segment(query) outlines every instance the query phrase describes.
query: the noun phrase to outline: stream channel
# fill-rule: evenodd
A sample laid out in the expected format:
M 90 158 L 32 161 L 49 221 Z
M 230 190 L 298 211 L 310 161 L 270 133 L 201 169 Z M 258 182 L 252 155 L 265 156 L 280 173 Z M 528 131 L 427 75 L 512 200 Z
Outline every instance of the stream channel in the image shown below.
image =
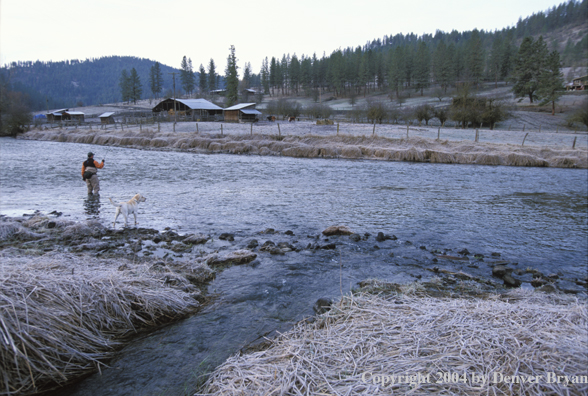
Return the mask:
M 139 208 L 139 226 L 161 230 L 168 227 L 180 234 L 203 233 L 212 235 L 218 248 L 232 250 L 245 248 L 249 240 L 287 242 L 302 249 L 277 256 L 261 251 L 255 261 L 247 265 L 228 268 L 218 273 L 207 289 L 214 301 L 195 315 L 137 338 L 120 351 L 107 367 L 58 393 L 64 395 L 179 395 L 193 393 L 201 377 L 245 346 L 286 330 L 301 319 L 313 315 L 313 302 L 322 297 L 335 299 L 367 278 L 379 278 L 400 283 L 431 279 L 433 265 L 491 278 L 489 259 L 494 252 L 517 268 L 533 267 L 545 273 L 559 273 L 568 278 L 585 278 L 587 269 L 588 231 L 588 170 L 580 169 L 530 168 L 325 159 L 310 159 L 140 150 L 81 144 L 0 139 L 0 214 L 10 216 L 57 211 L 70 220 L 98 219 L 109 227 L 115 213 L 107 198 L 123 202 L 139 192 L 148 198 Z M 89 202 L 80 170 L 88 151 L 94 152 L 97 160 L 106 159 L 106 167 L 100 171 L 101 200 Z M 486 261 L 434 263 L 434 248 L 454 255 L 461 249 L 484 255 Z M 349 237 L 332 237 L 326 242 L 321 232 L 330 225 L 346 225 L 365 238 L 353 243 Z M 336 243 L 337 249 L 307 249 L 313 243 Z M 396 236 L 398 240 L 375 241 L 378 232 Z M 233 233 L 235 242 L 218 241 L 220 233 Z M 271 227 L 277 234 L 259 234 Z

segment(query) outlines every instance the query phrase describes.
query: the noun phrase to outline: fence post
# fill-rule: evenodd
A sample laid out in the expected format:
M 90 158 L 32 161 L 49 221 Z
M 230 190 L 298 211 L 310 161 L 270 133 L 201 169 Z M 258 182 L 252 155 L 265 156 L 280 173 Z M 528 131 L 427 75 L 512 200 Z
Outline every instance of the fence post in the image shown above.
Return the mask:
M 280 127 L 279 123 L 277 123 L 278 129 L 278 136 L 281 137 L 281 134 Z
M 522 145 L 523 147 L 524 145 L 524 141 L 525 143 L 526 137 L 527 137 L 529 133 L 526 133 L 526 134 L 523 140 Z
M 407 126 L 407 132 L 406 137 L 408 141 L 409 135 L 409 123 Z
M 574 137 L 573 145 L 572 148 L 575 149 L 575 148 L 577 137 Z
M 160 122 L 158 122 L 158 132 L 160 132 Z
M 438 129 L 438 133 L 437 140 L 440 140 L 440 133 L 441 125 Z
M 375 131 L 376 125 L 375 120 L 373 126 L 373 131 L 372 135 L 375 135 Z
M 223 136 L 223 124 L 221 124 L 221 136 Z
M 478 129 L 476 129 L 475 140 L 475 142 L 478 142 L 479 140 L 479 133 Z
M 337 137 L 339 134 L 339 123 L 337 123 Z

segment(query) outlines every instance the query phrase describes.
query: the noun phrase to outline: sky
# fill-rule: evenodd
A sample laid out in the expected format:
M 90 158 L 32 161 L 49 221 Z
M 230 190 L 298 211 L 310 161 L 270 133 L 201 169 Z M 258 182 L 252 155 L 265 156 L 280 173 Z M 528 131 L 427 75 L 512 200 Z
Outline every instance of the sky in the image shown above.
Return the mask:
M 520 17 L 524 18 L 540 11 L 545 11 L 563 2 L 551 0 L 369 0 L 218 0 L 0 0 L 0 64 L 4 65 L 13 61 L 56 61 L 93 58 L 116 55 L 147 58 L 179 69 L 183 56 L 190 58 L 196 72 L 202 63 L 206 70 L 211 58 L 215 62 L 217 73 L 224 73 L 231 44 L 235 46 L 240 76 L 246 62 L 250 62 L 253 72 L 258 74 L 264 57 L 281 59 L 284 54 L 312 56 L 315 52 L 319 58 L 338 49 L 361 46 L 376 39 L 397 34 L 433 34 L 437 31 L 469 31 L 475 29 L 491 31 L 515 25 Z

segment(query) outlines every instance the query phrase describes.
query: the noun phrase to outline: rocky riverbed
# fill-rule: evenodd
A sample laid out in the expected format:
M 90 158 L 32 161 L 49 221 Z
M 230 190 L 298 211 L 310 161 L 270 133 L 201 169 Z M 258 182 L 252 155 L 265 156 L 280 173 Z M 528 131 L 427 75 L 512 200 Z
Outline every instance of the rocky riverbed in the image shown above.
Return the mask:
M 342 226 L 332 226 L 308 235 L 296 235 L 290 230 L 264 229 L 252 234 L 228 231 L 212 235 L 201 233 L 180 234 L 171 229 L 127 228 L 114 229 L 104 226 L 97 221 L 75 222 L 67 219 L 59 212 L 38 213 L 21 217 L 0 217 L 0 255 L 3 259 L 3 272 L 19 264 L 20 260 L 50 261 L 60 263 L 42 269 L 54 275 L 57 282 L 83 270 L 79 263 L 98 269 L 117 271 L 122 275 L 137 276 L 154 280 L 162 290 L 172 290 L 192 302 L 185 314 L 169 315 L 167 321 L 180 319 L 190 311 L 194 313 L 218 298 L 218 290 L 208 290 L 217 275 L 234 266 L 244 266 L 256 271 L 265 268 L 289 266 L 297 269 L 306 266 L 320 266 L 331 262 L 329 271 L 340 276 L 351 268 L 360 268 L 370 262 L 379 262 L 387 266 L 392 278 L 403 283 L 415 282 L 444 295 L 470 293 L 481 294 L 516 288 L 536 289 L 547 292 L 587 293 L 588 278 L 575 278 L 564 273 L 529 267 L 519 268 L 516 258 L 506 257 L 500 252 L 471 252 L 466 248 L 428 248 L 380 231 L 371 233 Z M 330 303 L 332 295 L 327 291 L 323 297 L 315 301 L 314 312 L 322 312 Z M 253 348 L 263 337 L 253 337 L 249 345 L 242 345 L 244 350 Z M 114 351 L 109 349 L 100 361 L 108 362 Z M 99 364 L 85 368 L 84 372 L 101 369 Z M 238 280 L 229 287 L 238 289 L 247 286 L 239 284 Z M 361 280 L 350 288 L 366 285 Z M 31 267 L 23 266 L 26 276 Z
M 226 232 L 217 235 L 199 234 L 179 234 L 169 228 L 161 231 L 147 228 L 124 228 L 114 229 L 105 227 L 97 221 L 77 222 L 61 219 L 61 213 L 52 212 L 48 214 L 38 213 L 21 217 L 0 216 L 0 248 L 3 256 L 33 255 L 40 256 L 49 252 L 63 252 L 89 255 L 96 259 L 122 258 L 142 262 L 153 262 L 152 270 L 162 273 L 164 282 L 172 286 L 190 283 L 203 286 L 214 277 L 215 271 L 229 266 L 247 264 L 255 261 L 260 254 L 268 257 L 290 255 L 306 261 L 304 252 L 328 251 L 338 252 L 347 250 L 364 252 L 368 255 L 380 256 L 380 250 L 399 267 L 403 259 L 413 261 L 418 258 L 423 261 L 416 266 L 447 280 L 450 284 L 460 280 L 474 281 L 494 287 L 517 287 L 528 285 L 536 288 L 546 286 L 546 290 L 579 293 L 588 287 L 588 276 L 582 279 L 569 277 L 561 272 L 544 272 L 531 267 L 519 268 L 515 258 L 503 258 L 499 252 L 483 253 L 471 252 L 466 248 L 461 249 L 445 248 L 429 249 L 425 246 L 414 246 L 410 240 L 400 241 L 396 236 L 379 232 L 375 234 L 356 232 L 345 226 L 330 226 L 312 235 L 296 236 L 292 231 L 267 229 L 251 235 L 242 235 Z M 181 272 L 187 264 L 198 265 L 197 269 L 191 267 L 192 274 Z M 174 280 L 172 274 L 186 278 L 181 280 Z M 414 273 L 415 281 L 424 277 Z

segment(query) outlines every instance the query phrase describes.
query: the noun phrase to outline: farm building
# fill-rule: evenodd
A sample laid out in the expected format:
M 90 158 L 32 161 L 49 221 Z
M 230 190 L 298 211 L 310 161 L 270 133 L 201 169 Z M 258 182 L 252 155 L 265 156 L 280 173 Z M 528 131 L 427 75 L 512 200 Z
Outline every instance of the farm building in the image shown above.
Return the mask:
M 46 114 L 47 120 L 48 122 L 52 122 L 61 121 L 64 119 L 63 116 L 64 113 L 70 109 L 60 109 L 48 113 Z
M 569 90 L 584 90 L 587 88 L 588 84 L 588 74 L 587 76 L 583 76 L 576 78 L 573 79 L 572 82 L 566 85 L 566 89 Z
M 235 105 L 224 110 L 224 117 L 225 121 L 232 121 L 239 122 L 237 121 L 248 122 L 255 122 L 258 120 L 258 116 L 262 113 L 255 109 L 255 103 L 243 103 Z
M 101 124 L 115 124 L 115 121 L 114 116 L 115 112 L 106 112 L 102 114 L 99 117 L 101 121 Z
M 46 114 L 47 120 L 49 122 L 57 122 L 67 120 L 84 121 L 85 114 L 83 112 L 69 111 L 69 109 L 60 109 Z
M 63 119 L 66 120 L 71 120 L 84 122 L 85 115 L 83 112 L 73 111 L 67 111 L 63 113 Z
M 220 117 L 222 117 L 223 109 L 215 104 L 204 99 L 175 99 L 175 105 L 179 115 L 185 115 L 189 117 L 193 120 L 209 121 L 216 120 Z M 156 105 L 152 110 L 155 113 L 167 112 L 173 115 L 174 111 L 174 98 L 168 98 Z

